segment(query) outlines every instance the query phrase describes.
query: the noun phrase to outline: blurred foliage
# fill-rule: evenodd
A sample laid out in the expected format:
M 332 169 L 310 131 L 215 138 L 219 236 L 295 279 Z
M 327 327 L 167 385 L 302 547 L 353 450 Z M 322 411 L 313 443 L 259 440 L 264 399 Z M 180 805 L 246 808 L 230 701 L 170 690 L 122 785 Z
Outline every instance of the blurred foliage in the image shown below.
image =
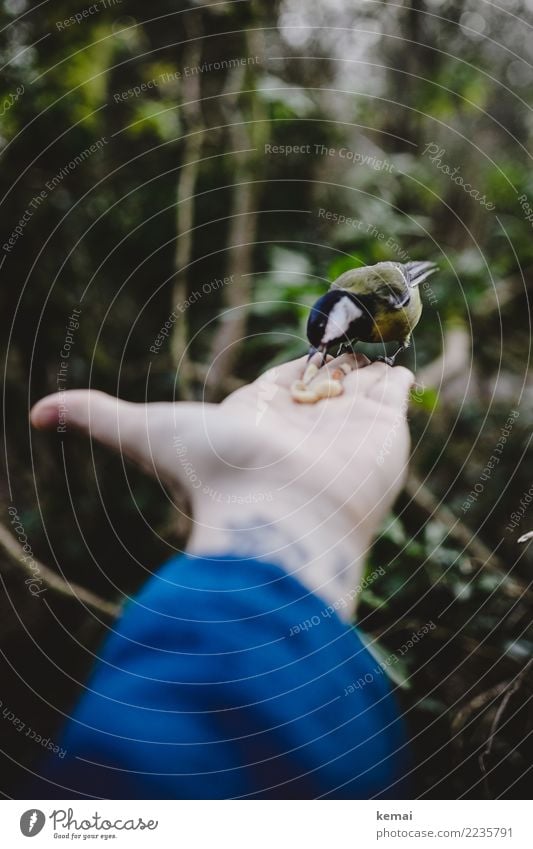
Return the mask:
M 1 492 L 4 505 L 15 504 L 37 557 L 106 598 L 133 592 L 163 558 L 184 544 L 186 530 L 157 486 L 115 458 L 77 439 L 28 434 L 27 406 L 55 388 L 71 309 L 82 309 L 68 364 L 67 388 L 91 385 L 132 400 L 201 397 L 206 369 L 217 350 L 224 308 L 239 305 L 247 338 L 223 376 L 224 391 L 305 350 L 305 324 L 309 306 L 345 268 L 384 260 L 434 259 L 441 269 L 424 292 L 425 312 L 405 363 L 416 371 L 420 385 L 411 410 L 414 473 L 435 500 L 429 505 L 412 490 L 403 497 L 372 552 L 369 568 L 386 563 L 387 575 L 362 594 L 360 625 L 387 656 L 427 622 L 437 624 L 399 663 L 402 696 L 417 746 L 417 793 L 439 797 L 524 794 L 532 753 L 529 660 L 532 655 L 530 551 L 517 548 L 516 537 L 533 523 L 526 510 L 519 530 L 506 529 L 531 485 L 530 291 L 533 265 L 532 225 L 521 197 L 532 203 L 532 15 L 527 0 L 508 0 L 504 8 L 468 0 L 405 0 L 400 4 L 289 0 L 177 4 L 163 0 L 151 9 L 136 0 L 109 2 L 77 23 L 59 25 L 79 10 L 62 1 L 33 8 L 26 0 L 3 0 L 0 10 L 0 132 L 2 216 L 0 244 L 5 245 L 24 215 L 28 218 L 10 250 L 1 250 L 2 335 L 6 356 L 4 399 L 7 476 Z M 58 630 L 44 628 L 33 606 L 12 625 L 20 630 L 3 655 L 15 669 L 21 641 L 43 646 L 41 678 L 55 682 Z M 52 729 L 77 689 L 76 681 L 32 693 L 30 673 L 12 697 Z M 212 281 L 236 274 L 231 286 L 213 287 L 182 313 L 173 335 L 155 354 L 149 350 L 173 309 Z M 520 413 L 478 498 L 462 510 L 495 450 L 512 409 Z M 63 631 L 62 653 L 71 665 L 81 650 L 73 629 Z M 100 139 L 100 147 L 72 168 L 71 164 Z M 301 148 L 285 155 L 264 145 Z M 176 374 L 176 351 L 188 361 Z M 480 540 L 488 556 L 467 543 Z M 46 720 L 43 699 L 53 710 Z

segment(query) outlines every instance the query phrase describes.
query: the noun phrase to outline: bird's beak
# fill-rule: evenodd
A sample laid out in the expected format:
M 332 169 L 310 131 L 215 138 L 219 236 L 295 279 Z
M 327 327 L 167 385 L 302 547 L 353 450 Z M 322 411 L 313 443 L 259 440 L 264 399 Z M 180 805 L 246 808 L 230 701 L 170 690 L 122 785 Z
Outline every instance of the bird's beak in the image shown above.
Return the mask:
M 317 347 L 311 346 L 310 345 L 307 362 L 309 363 L 311 359 L 316 353 L 320 353 L 322 355 L 322 359 L 321 368 L 325 364 L 326 360 L 327 350 L 327 345 L 321 345 Z

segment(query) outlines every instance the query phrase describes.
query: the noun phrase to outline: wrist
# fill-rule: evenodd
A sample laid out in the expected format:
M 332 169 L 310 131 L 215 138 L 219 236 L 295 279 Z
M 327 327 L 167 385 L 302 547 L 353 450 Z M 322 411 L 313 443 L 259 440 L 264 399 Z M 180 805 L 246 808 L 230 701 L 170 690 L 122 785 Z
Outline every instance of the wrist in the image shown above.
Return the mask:
M 226 489 L 223 494 L 214 487 L 193 499 L 193 528 L 187 551 L 195 556 L 209 556 L 231 554 L 237 557 L 252 557 L 277 564 L 328 604 L 333 604 L 350 597 L 350 602 L 341 606 L 342 611 L 350 618 L 355 606 L 352 591 L 360 582 L 363 573 L 365 556 L 369 542 L 366 531 L 356 527 L 352 516 L 319 498 L 310 503 L 304 493 L 295 492 L 294 487 L 282 495 L 279 490 L 273 492 L 252 487 L 245 492 Z

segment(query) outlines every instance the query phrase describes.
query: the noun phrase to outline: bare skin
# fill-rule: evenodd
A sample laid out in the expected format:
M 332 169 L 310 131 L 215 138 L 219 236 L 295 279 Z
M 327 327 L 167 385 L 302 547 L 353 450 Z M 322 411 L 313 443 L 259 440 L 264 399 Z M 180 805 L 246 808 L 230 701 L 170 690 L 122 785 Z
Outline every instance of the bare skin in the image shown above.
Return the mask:
M 293 402 L 290 388 L 303 374 L 305 358 L 281 365 L 227 397 L 221 404 L 179 403 L 131 404 L 95 390 L 76 390 L 43 398 L 32 409 L 31 422 L 38 429 L 54 429 L 58 423 L 60 403 L 67 405 L 66 424 L 120 453 L 160 480 L 170 491 L 185 488 L 192 504 L 193 528 L 187 551 L 194 555 L 233 554 L 259 557 L 279 564 L 330 605 L 349 594 L 362 577 L 365 555 L 379 527 L 402 486 L 408 460 L 409 436 L 406 420 L 407 402 L 413 376 L 406 368 L 371 363 L 361 355 L 343 354 L 321 369 L 317 381 L 342 373 L 343 394 L 311 404 Z M 352 616 L 354 603 L 338 612 Z

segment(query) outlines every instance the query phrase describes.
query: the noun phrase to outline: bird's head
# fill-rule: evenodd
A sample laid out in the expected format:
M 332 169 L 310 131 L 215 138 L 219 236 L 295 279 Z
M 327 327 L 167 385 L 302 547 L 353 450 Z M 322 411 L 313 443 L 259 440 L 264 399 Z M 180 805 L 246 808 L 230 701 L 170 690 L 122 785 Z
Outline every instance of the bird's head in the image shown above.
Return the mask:
M 311 346 L 310 354 L 320 350 L 324 354 L 329 346 L 335 343 L 339 344 L 350 341 L 351 337 L 348 332 L 353 324 L 364 315 L 364 311 L 359 302 L 358 298 L 342 290 L 332 289 L 316 301 L 311 310 L 307 326 L 307 335 Z

